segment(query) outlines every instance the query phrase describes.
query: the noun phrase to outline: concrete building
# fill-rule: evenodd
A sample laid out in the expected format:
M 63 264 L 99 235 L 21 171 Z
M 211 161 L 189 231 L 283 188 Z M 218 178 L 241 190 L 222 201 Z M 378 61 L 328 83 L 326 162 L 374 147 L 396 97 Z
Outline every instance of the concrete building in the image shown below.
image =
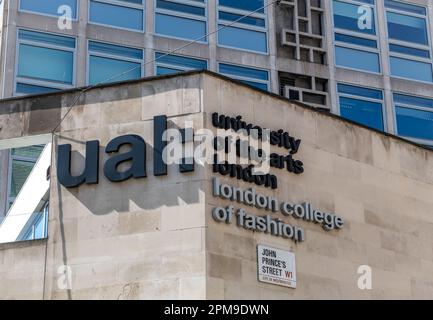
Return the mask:
M 202 71 L 132 81 L 34 96 L 11 98 L 0 101 L 0 149 L 47 144 L 0 229 L 0 237 L 6 222 L 11 228 L 20 223 L 20 207 L 32 202 L 18 199 L 39 176 L 39 185 L 27 199 L 42 200 L 49 188 L 48 238 L 0 244 L 0 297 L 4 299 L 18 298 L 39 299 L 178 299 L 321 299 L 392 299 L 433 299 L 433 239 L 433 151 L 398 137 L 365 127 L 331 114 L 259 90 L 217 74 Z M 176 145 L 191 146 L 191 137 L 201 137 L 204 132 L 211 132 L 220 138 L 231 127 L 250 127 L 271 129 L 270 150 L 277 160 L 284 155 L 284 162 L 273 162 L 268 176 L 252 177 L 244 172 L 196 162 L 192 168 L 186 163 L 165 166 L 159 161 L 162 154 L 161 136 L 164 129 L 184 129 Z M 69 108 L 80 92 L 76 106 Z M 32 206 L 39 210 L 35 200 Z M 129 165 L 122 161 L 133 160 Z

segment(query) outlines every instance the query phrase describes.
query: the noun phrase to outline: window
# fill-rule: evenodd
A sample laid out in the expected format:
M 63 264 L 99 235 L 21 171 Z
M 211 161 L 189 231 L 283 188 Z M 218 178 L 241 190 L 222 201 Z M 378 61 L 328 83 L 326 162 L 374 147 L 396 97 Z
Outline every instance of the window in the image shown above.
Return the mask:
M 262 53 L 268 53 L 267 44 L 267 24 L 264 0 L 218 0 L 218 27 L 220 28 L 236 21 L 236 23 L 219 31 L 218 34 L 218 45 Z M 243 15 L 250 15 L 247 17 L 240 19 Z
M 59 13 L 58 11 L 61 6 L 67 6 L 71 8 L 72 14 L 72 19 L 77 19 L 77 0 L 54 0 L 46 1 L 48 0 L 43 1 L 37 0 L 20 0 L 19 7 L 20 11 L 26 11 L 34 13 L 38 13 L 47 15 L 56 16 L 57 17 L 63 15 L 63 12 Z
M 175 55 L 166 55 L 163 53 L 157 52 L 155 53 L 156 65 L 156 75 L 162 75 L 175 73 L 185 71 L 192 70 L 196 70 L 207 69 L 207 61 L 205 60 Z
M 16 94 L 24 94 L 49 92 L 69 88 L 74 85 L 74 59 L 76 42 L 74 38 L 19 29 L 18 34 L 18 58 L 16 72 L 16 83 L 15 90 Z
M 264 90 L 268 90 L 269 84 L 269 76 L 268 71 L 238 66 L 233 65 L 229 64 L 221 63 L 219 65 L 219 73 L 235 79 L 237 79 L 247 84 L 260 89 Z
M 178 0 L 155 0 L 155 33 L 159 35 L 188 40 L 196 40 L 200 38 L 199 42 L 207 42 L 206 33 L 207 28 L 206 7 L 206 0 L 186 0 L 182 1 Z
M 334 28 L 335 32 L 334 36 L 335 42 L 335 58 L 337 66 L 347 68 L 376 73 L 380 73 L 380 68 L 378 42 L 375 19 L 375 4 L 374 0 L 361 0 L 357 1 L 341 0 L 333 0 L 333 6 Z M 367 20 L 365 24 L 359 24 L 361 18 L 365 11 L 359 10 L 360 6 L 367 9 L 371 12 L 371 21 Z
M 384 130 L 383 115 L 383 96 L 382 91 L 339 83 L 337 86 L 340 110 L 340 115 L 345 118 L 372 128 L 383 131 Z
M 107 81 L 120 81 L 141 78 L 142 72 L 143 50 L 110 44 L 102 43 L 94 41 L 89 41 L 88 45 L 89 59 L 89 64 L 88 83 L 92 85 L 101 83 Z M 117 75 L 119 77 L 112 78 Z
M 8 199 L 8 207 L 11 206 L 33 168 L 42 151 L 45 146 L 28 146 L 30 147 L 17 148 L 11 149 L 10 154 L 9 174 Z
M 386 0 L 385 3 L 389 44 L 391 76 L 398 77 L 427 82 L 433 82 L 431 52 L 429 43 L 428 30 L 426 15 L 426 9 L 422 7 L 390 0 Z
M 405 137 L 417 139 L 422 143 L 433 146 L 433 100 L 425 98 L 417 97 L 394 93 L 393 96 L 396 118 L 397 134 Z
M 94 23 L 137 31 L 144 31 L 144 7 L 143 0 L 91 0 L 89 3 L 89 21 Z
M 48 216 L 49 206 L 48 201 L 44 206 L 42 212 L 37 212 L 32 214 L 17 240 L 19 241 L 32 240 L 42 239 L 48 237 Z

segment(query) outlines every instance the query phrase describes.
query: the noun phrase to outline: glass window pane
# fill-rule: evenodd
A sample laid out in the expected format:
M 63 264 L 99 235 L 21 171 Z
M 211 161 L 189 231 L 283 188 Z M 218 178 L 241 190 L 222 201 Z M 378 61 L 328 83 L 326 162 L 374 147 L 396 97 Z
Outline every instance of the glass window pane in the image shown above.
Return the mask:
M 419 14 L 424 15 L 426 15 L 426 9 L 423 7 L 405 3 L 400 2 L 392 0 L 385 0 L 385 7 L 388 8 L 402 10 L 407 12 Z
M 259 83 L 251 81 L 243 80 L 239 80 L 242 82 L 251 86 L 258 88 L 262 90 L 268 91 L 268 85 L 263 83 Z
M 268 80 L 268 72 L 263 70 L 259 70 L 251 68 L 237 66 L 226 64 L 219 64 L 219 72 L 225 74 L 233 75 L 236 76 L 262 80 Z
M 20 44 L 19 48 L 18 69 L 18 76 L 58 82 L 60 83 L 73 84 L 73 52 L 40 47 L 23 44 Z
M 382 104 L 373 102 L 366 101 L 343 97 L 340 97 L 340 112 L 341 116 L 348 119 L 359 123 L 372 128 L 383 131 Z
M 377 53 L 368 52 L 354 49 L 339 47 L 336 46 L 335 50 L 336 52 L 336 64 L 339 66 L 379 73 L 380 69 L 379 57 Z
M 347 94 L 360 96 L 381 100 L 383 99 L 383 95 L 381 91 L 372 89 L 354 86 L 343 84 L 338 84 L 338 92 Z
M 192 14 L 194 15 L 205 16 L 205 9 L 204 7 L 200 7 L 188 5 L 172 2 L 161 0 L 157 0 L 157 8 L 168 10 L 177 11 L 183 13 Z
M 392 12 L 387 12 L 388 32 L 389 38 L 395 39 L 403 41 L 410 42 L 428 45 L 428 35 L 427 30 L 426 23 L 425 19 L 396 13 Z
M 373 48 L 377 48 L 377 42 L 374 40 L 367 39 L 348 35 L 335 33 L 335 40 L 337 41 L 349 43 L 357 45 L 369 47 Z
M 430 56 L 430 54 L 428 50 L 425 50 L 408 47 L 399 45 L 391 44 L 389 44 L 390 51 L 404 54 L 416 56 L 425 58 L 429 58 Z
M 77 0 L 48 0 L 50 1 L 45 0 L 41 1 L 42 0 L 20 0 L 20 9 L 23 10 L 46 14 L 50 15 L 59 16 L 63 15 L 62 11 L 59 15 L 58 11 L 59 7 L 65 5 L 71 8 L 72 12 L 72 18 L 76 20 L 77 6 Z
M 126 57 L 134 59 L 143 59 L 143 51 L 140 49 L 138 49 L 127 47 L 102 43 L 93 41 L 89 41 L 89 50 L 92 51 L 114 55 Z
M 13 160 L 12 162 L 12 166 L 11 183 L 9 196 L 12 197 L 16 197 L 24 184 L 32 169 L 35 163 L 33 162 L 24 161 L 18 160 Z
M 178 73 L 183 71 L 183 70 L 172 68 L 157 66 L 157 71 L 156 75 L 160 75 L 173 74 Z
M 75 39 L 70 37 L 61 36 L 52 34 L 43 33 L 20 29 L 17 37 L 21 40 L 26 40 L 31 41 L 38 42 L 51 45 L 62 46 L 69 48 L 75 48 Z
M 165 55 L 162 53 L 158 53 L 158 51 L 155 55 L 156 59 L 157 59 L 156 63 L 162 63 L 182 67 L 181 70 L 185 68 L 188 69 L 207 69 L 207 61 L 174 55 Z
M 89 84 L 96 84 L 107 81 L 114 82 L 141 78 L 141 64 L 137 63 L 113 59 L 94 56 L 90 56 L 89 67 Z M 111 78 L 125 72 L 129 70 L 129 72 L 115 78 L 111 79 Z
M 195 40 L 204 37 L 200 41 L 206 42 L 208 40 L 205 38 L 206 32 L 206 24 L 204 21 L 200 21 L 168 15 L 162 14 L 156 14 L 155 17 L 156 21 L 155 26 L 155 32 L 158 34 L 180 38 L 184 39 Z
M 397 126 L 398 134 L 404 136 L 416 138 L 420 139 L 433 140 L 433 113 L 425 111 L 406 108 L 398 107 L 397 105 L 396 110 Z
M 219 31 L 218 36 L 218 43 L 221 45 L 248 50 L 266 53 L 267 51 L 267 44 L 266 33 L 244 29 L 232 27 L 227 27 Z
M 390 57 L 391 69 L 391 74 L 394 76 L 412 79 L 422 81 L 429 82 L 433 82 L 432 67 L 430 63 L 427 63 L 394 57 Z
M 219 0 L 219 5 L 232 8 L 237 9 L 248 11 L 252 11 L 259 10 L 256 12 L 264 12 L 264 9 L 259 9 L 264 6 L 264 0 Z
M 241 23 L 254 26 L 260 27 L 264 27 L 266 26 L 265 19 L 258 18 L 252 17 L 246 17 L 242 18 L 242 15 L 231 13 L 225 12 L 221 12 L 220 10 L 219 15 L 219 19 L 222 20 L 231 21 L 229 22 L 237 21 L 237 23 Z
M 16 93 L 23 94 L 40 94 L 53 92 L 60 91 L 60 89 L 52 88 L 41 86 L 33 85 L 22 83 L 17 83 L 16 88 Z
M 422 107 L 433 108 L 433 99 L 429 99 L 420 97 L 411 96 L 400 94 L 394 94 L 393 97 L 395 103 L 398 103 Z
M 136 30 L 143 30 L 143 10 L 130 8 L 122 6 L 115 5 L 93 1 L 90 1 L 90 21 L 92 22 L 124 28 Z
M 334 24 L 336 28 L 339 28 L 357 32 L 369 34 L 376 34 L 374 19 L 374 12 L 372 15 L 372 28 L 368 28 L 362 29 L 358 27 L 359 19 L 362 15 L 358 13 L 360 7 L 359 5 L 351 4 L 334 0 L 333 4 L 334 16 Z
M 24 157 L 32 159 L 36 161 L 38 159 L 44 148 L 44 146 L 35 145 L 35 146 L 24 147 L 20 148 L 13 148 L 10 153 L 14 156 L 17 156 Z

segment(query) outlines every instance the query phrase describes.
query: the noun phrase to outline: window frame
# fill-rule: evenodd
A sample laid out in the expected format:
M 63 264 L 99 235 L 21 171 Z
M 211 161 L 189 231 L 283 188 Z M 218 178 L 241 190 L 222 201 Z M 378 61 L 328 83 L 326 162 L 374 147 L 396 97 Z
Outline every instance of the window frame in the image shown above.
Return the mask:
M 145 53 L 143 48 L 138 47 L 134 47 L 127 45 L 97 40 L 86 38 L 86 49 L 87 53 L 86 60 L 86 70 L 87 68 L 86 77 L 86 85 L 90 85 L 89 81 L 90 79 L 90 57 L 91 55 L 104 58 L 113 59 L 130 62 L 136 63 L 140 63 L 140 73 L 142 78 L 144 75 L 144 65 Z M 116 46 L 125 47 L 142 51 L 143 59 L 138 59 L 130 58 L 122 56 L 108 54 L 90 50 L 89 46 L 90 42 L 94 42 Z M 117 82 L 114 79 L 113 82 Z
M 249 16 L 251 17 L 264 19 L 266 25 L 263 27 L 254 26 L 245 24 L 238 22 L 231 25 L 232 22 L 225 20 L 220 20 L 219 15 L 220 11 L 231 13 L 239 15 L 245 15 L 250 13 L 250 11 L 227 7 L 220 4 L 220 0 L 216 0 L 216 27 L 218 31 L 221 25 L 225 27 L 229 25 L 231 28 L 235 28 L 252 31 L 264 33 L 266 38 L 265 42 L 266 46 L 266 52 L 242 48 L 225 45 L 221 44 L 219 40 L 220 32 L 217 33 L 217 37 L 216 42 L 217 47 L 228 48 L 234 50 L 239 50 L 252 53 L 265 55 L 269 55 L 270 48 L 269 39 L 269 26 L 268 9 L 266 0 L 264 0 L 264 13 L 257 12 Z
M 393 118 L 396 135 L 397 135 L 407 140 L 409 140 L 419 144 L 433 147 L 433 138 L 430 140 L 423 139 L 400 135 L 398 131 L 398 125 L 396 108 L 397 106 L 402 108 L 428 112 L 433 114 L 433 108 L 431 108 L 420 106 L 401 103 L 396 103 L 394 96 L 396 94 L 417 98 L 421 98 L 431 100 L 433 100 L 431 97 L 428 97 L 400 92 L 396 91 L 392 91 L 392 106 Z
M 118 0 L 88 0 L 87 11 L 87 17 L 88 15 L 87 22 L 88 24 L 100 26 L 117 29 L 140 33 L 144 33 L 146 29 L 145 22 L 146 24 L 146 0 L 142 0 L 142 4 L 136 4 Z M 130 9 L 142 10 L 142 30 L 137 29 L 122 27 L 104 23 L 96 22 L 91 21 L 90 11 L 91 1 L 121 7 L 131 8 Z
M 426 11 L 426 15 L 418 14 L 393 8 L 387 8 L 384 2 L 385 28 L 385 33 L 387 37 L 387 42 L 389 55 L 388 60 L 388 64 L 390 75 L 393 78 L 406 80 L 424 83 L 431 84 L 433 83 L 433 52 L 431 46 L 431 40 L 430 23 L 428 13 L 428 8 L 422 5 L 418 4 L 409 3 L 411 5 L 419 7 L 423 7 Z M 424 19 L 426 26 L 428 45 L 423 45 L 419 44 L 395 39 L 391 39 L 389 36 L 389 31 L 387 14 L 388 12 Z M 417 79 L 393 75 L 392 72 L 391 57 L 418 62 L 430 64 L 431 68 L 432 76 L 432 82 Z M 391 44 L 405 47 L 424 50 L 429 52 L 430 58 L 425 58 L 413 55 L 396 52 L 391 51 L 390 46 Z M 403 1 L 395 0 L 394 1 L 402 3 L 408 3 Z
M 61 16 L 57 15 L 54 15 L 46 13 L 42 13 L 40 12 L 22 9 L 21 8 L 21 1 L 23 0 L 19 0 L 18 5 L 18 12 L 33 14 L 44 16 L 58 19 Z M 79 17 L 80 8 L 81 4 L 81 1 L 77 0 L 75 0 L 76 2 L 76 7 L 75 18 L 72 18 L 71 21 L 76 22 L 78 21 Z
M 205 23 L 205 31 L 206 39 L 196 41 L 197 43 L 204 44 L 209 44 L 209 35 L 208 37 L 209 29 L 209 25 L 208 21 L 209 13 L 208 6 L 209 2 L 208 0 L 204 0 L 203 5 L 198 1 L 186 0 L 164 0 L 166 1 L 186 5 L 190 5 L 196 7 L 204 8 L 206 14 L 202 17 L 195 15 L 186 13 L 178 12 L 171 10 L 157 8 L 157 0 L 153 0 L 154 3 L 153 24 L 154 35 L 160 37 L 179 40 L 184 41 L 191 41 L 197 39 L 190 39 L 179 37 L 161 34 L 156 32 L 157 14 L 192 20 L 196 21 L 200 21 Z
M 255 82 L 268 85 L 267 86 L 267 91 L 269 92 L 271 91 L 270 86 L 270 70 L 258 67 L 243 65 L 234 64 L 230 62 L 218 61 L 217 63 L 217 67 L 218 73 L 225 76 L 242 82 L 245 81 Z M 267 72 L 268 78 L 268 80 L 264 80 L 253 78 L 244 77 L 235 75 L 232 75 L 220 72 L 220 65 L 222 64 L 236 67 L 254 69 L 259 71 L 263 71 Z M 256 89 L 260 89 L 261 90 L 260 88 L 255 87 Z
M 181 69 L 179 72 L 189 71 L 194 70 L 199 70 L 197 69 L 168 64 L 163 63 L 159 63 L 156 59 L 156 55 L 159 53 L 160 54 L 167 54 L 167 52 L 165 52 L 158 50 L 154 50 L 153 56 L 155 61 L 154 66 L 154 75 L 157 76 L 157 68 L 159 67 L 163 67 Z M 206 70 L 208 70 L 209 66 L 209 60 L 207 59 L 200 58 L 191 56 L 175 54 L 168 54 L 168 56 L 177 56 L 187 58 L 204 61 L 206 62 Z
M 387 123 L 386 112 L 385 97 L 385 93 L 383 89 L 380 89 L 352 83 L 343 82 L 337 81 L 336 86 L 337 110 L 339 116 L 345 119 L 347 119 L 341 115 L 341 111 L 340 106 L 341 104 L 340 97 L 370 102 L 377 103 L 381 103 L 381 110 L 382 118 L 383 132 L 387 132 Z M 345 85 L 372 90 L 380 91 L 382 95 L 382 99 L 377 99 L 363 96 L 359 95 L 355 95 L 346 93 L 340 93 L 338 89 L 338 84 Z M 370 129 L 381 131 L 381 130 L 374 128 L 369 127 Z M 359 123 L 361 125 L 366 126 L 365 124 Z
M 17 28 L 16 31 L 15 57 L 13 92 L 13 96 L 24 96 L 29 94 L 25 94 L 17 92 L 17 84 L 21 83 L 29 85 L 39 86 L 61 90 L 65 90 L 70 89 L 75 87 L 76 81 L 77 49 L 77 37 L 61 34 L 51 32 L 47 32 L 26 28 Z M 46 80 L 32 79 L 18 76 L 20 47 L 20 44 L 23 44 L 43 48 L 53 49 L 55 50 L 72 52 L 73 56 L 72 75 L 72 84 L 64 84 Z M 25 40 L 19 39 L 19 31 L 21 30 L 29 31 L 44 34 L 59 36 L 74 39 L 75 44 L 74 48 L 70 48 L 56 45 L 50 44 L 29 40 Z
M 372 4 L 355 0 L 337 0 L 337 1 L 348 4 L 352 5 L 367 6 L 373 9 L 374 15 L 374 20 L 376 35 L 366 34 L 350 30 L 335 27 L 334 9 L 333 5 L 335 0 L 330 0 L 332 9 L 331 16 L 332 26 L 333 30 L 332 37 L 332 43 L 334 52 L 334 56 L 333 61 L 336 68 L 338 68 L 371 74 L 379 75 L 383 75 L 383 68 L 381 58 L 380 41 L 378 25 L 378 19 L 377 0 Z M 355 68 L 344 66 L 339 65 L 337 62 L 336 48 L 339 47 L 372 53 L 377 55 L 378 59 L 379 71 L 377 72 L 372 71 L 363 69 Z M 365 46 L 355 44 L 336 40 L 335 37 L 336 34 L 346 35 L 362 39 L 371 40 L 376 41 L 376 48 Z

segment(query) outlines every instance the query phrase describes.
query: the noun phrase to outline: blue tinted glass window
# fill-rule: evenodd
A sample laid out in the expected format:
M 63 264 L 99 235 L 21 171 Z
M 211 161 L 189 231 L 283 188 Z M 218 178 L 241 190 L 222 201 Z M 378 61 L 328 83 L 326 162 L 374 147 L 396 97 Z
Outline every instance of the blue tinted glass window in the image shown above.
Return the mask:
M 266 33 L 246 29 L 231 27 L 227 27 L 219 31 L 218 36 L 218 40 L 219 44 L 230 47 L 240 48 L 253 51 L 262 52 L 267 52 L 267 44 Z
M 421 44 L 428 44 L 428 35 L 427 31 L 426 22 L 424 18 L 415 17 L 392 12 L 387 12 L 388 32 L 389 38 L 398 40 L 403 41 L 416 43 Z
M 269 75 L 267 71 L 244 67 L 227 64 L 219 63 L 219 73 L 227 75 L 227 76 L 235 78 L 247 84 L 263 90 L 268 90 L 268 83 Z
M 264 6 L 264 0 L 219 0 L 219 5 L 236 9 L 248 11 L 250 12 L 251 11 L 264 12 L 264 9 L 260 9 Z
M 342 84 L 338 84 L 337 86 L 339 94 L 340 93 L 341 93 L 359 96 L 375 99 L 381 100 L 383 99 L 383 95 L 381 91 L 372 89 L 354 86 L 350 85 Z
M 20 44 L 19 48 L 18 65 L 18 76 L 27 78 L 38 79 L 68 84 L 73 84 L 73 52 L 41 47 L 24 44 Z
M 372 128 L 383 131 L 384 128 L 383 125 L 382 104 L 374 102 L 355 99 L 344 97 L 340 97 L 340 112 L 341 116 L 348 119 Z
M 372 28 L 360 29 L 358 23 L 361 16 L 358 12 L 359 8 L 359 5 L 351 4 L 334 0 L 333 2 L 334 18 L 334 26 L 337 28 L 344 29 L 361 33 L 372 34 L 376 34 L 375 25 L 376 24 L 372 23 Z M 374 21 L 374 13 L 372 13 L 372 21 Z
M 181 72 L 185 71 L 181 69 L 180 69 L 164 67 L 160 66 L 157 66 L 156 71 L 156 75 L 162 75 L 173 74 Z
M 207 27 L 205 2 L 197 0 L 186 3 L 181 3 L 169 0 L 156 0 L 155 19 L 155 30 L 156 34 L 177 38 L 188 40 L 194 40 L 202 42 L 206 42 L 207 40 L 206 35 Z
M 238 0 L 234 1 L 224 0 L 219 0 L 218 5 L 218 28 L 220 29 L 217 36 L 218 40 L 218 45 L 250 51 L 264 53 L 268 53 L 267 42 L 267 27 L 266 16 L 264 8 L 264 1 L 248 0 Z M 247 17 L 241 18 L 247 13 L 251 15 Z M 254 14 L 250 14 L 254 11 Z
M 427 63 L 394 57 L 390 57 L 391 70 L 391 74 L 394 76 L 406 78 L 416 80 L 428 82 L 433 82 L 432 67 L 430 63 Z
M 91 0 L 90 3 L 90 16 L 89 18 L 90 22 L 98 23 L 111 26 L 142 31 L 143 29 L 143 10 L 122 6 L 105 3 Z
M 61 46 L 69 48 L 75 48 L 75 40 L 74 38 L 56 35 L 38 32 L 20 29 L 18 33 L 19 40 L 26 40 L 34 42 L 39 42 L 42 44 L 46 44 L 50 45 Z
M 219 64 L 219 72 L 221 73 L 238 76 L 242 77 L 246 77 L 261 80 L 268 80 L 268 72 L 263 70 L 259 70 L 251 68 L 237 66 L 226 64 Z
M 189 14 L 193 14 L 201 16 L 205 16 L 205 9 L 204 7 L 200 7 L 181 4 L 179 3 L 161 0 L 157 0 L 157 8 L 176 11 Z
M 61 90 L 59 89 L 52 88 L 40 86 L 27 84 L 23 83 L 17 83 L 16 88 L 16 92 L 20 94 L 38 94 L 54 92 Z
M 416 56 L 425 58 L 429 58 L 430 56 L 430 52 L 427 50 L 418 49 L 404 46 L 394 44 L 390 44 L 389 47 L 391 52 L 401 53 L 403 54 Z
M 143 59 L 143 51 L 140 49 L 131 48 L 122 46 L 114 45 L 103 43 L 93 41 L 89 41 L 89 50 L 98 52 L 108 54 L 126 57 L 136 59 Z
M 432 108 L 433 110 L 433 100 L 431 99 L 424 98 L 420 97 L 411 96 L 400 94 L 394 94 L 393 97 L 395 103 L 399 104 L 403 104 L 417 106 L 421 107 Z
M 242 15 L 225 12 L 219 12 L 219 19 L 229 21 L 237 21 L 238 23 L 242 23 L 254 26 L 265 27 L 266 25 L 265 19 L 258 18 L 252 17 L 247 17 L 241 18 L 244 16 Z
M 174 68 L 176 70 L 180 70 L 203 69 L 207 69 L 207 61 L 205 60 L 191 58 L 175 55 L 166 55 L 162 53 L 156 53 L 155 55 L 157 64 L 163 64 L 171 67 L 176 66 L 180 69 Z
M 59 16 L 63 15 L 63 11 L 58 12 L 59 8 L 60 7 L 65 5 L 72 9 L 72 18 L 76 20 L 77 8 L 77 0 L 42 0 L 44 1 L 38 0 L 20 0 L 20 9 L 22 10 L 51 15 L 55 16 Z
M 426 111 L 400 107 L 396 107 L 397 130 L 399 135 L 420 139 L 433 140 L 433 112 L 428 112 Z
M 43 93 L 65 88 L 72 86 L 74 81 L 74 58 L 75 40 L 74 38 L 20 29 L 18 32 L 18 49 L 16 81 L 15 93 L 24 94 L 28 94 Z
M 386 8 L 395 9 L 417 14 L 426 15 L 426 9 L 423 7 L 410 4 L 391 0 L 385 0 L 385 6 Z
M 156 21 L 155 26 L 157 35 L 158 34 L 175 37 L 184 39 L 195 40 L 200 38 L 200 41 L 208 41 L 205 37 L 206 33 L 206 22 L 202 21 L 179 17 L 170 15 L 162 14 L 155 14 Z
M 95 84 L 109 82 L 122 81 L 126 80 L 137 79 L 141 77 L 141 64 L 143 57 L 143 51 L 139 49 L 103 43 L 93 41 L 89 41 L 89 50 L 90 54 L 89 61 L 89 84 Z
M 349 43 L 357 45 L 369 47 L 373 48 L 377 48 L 377 41 L 364 38 L 357 37 L 343 34 L 340 34 L 336 33 L 335 36 L 335 40 L 337 41 Z
M 89 84 L 97 84 L 103 82 L 111 81 L 112 82 L 117 81 L 121 81 L 133 79 L 137 79 L 141 77 L 141 64 L 133 62 L 109 58 L 96 56 L 90 56 L 89 65 Z M 120 76 L 117 75 L 123 74 Z M 114 76 L 118 76 L 114 78 Z
M 379 54 L 375 53 L 359 50 L 349 48 L 339 47 L 335 47 L 336 59 L 336 63 L 338 66 L 356 69 L 379 73 L 380 71 Z

